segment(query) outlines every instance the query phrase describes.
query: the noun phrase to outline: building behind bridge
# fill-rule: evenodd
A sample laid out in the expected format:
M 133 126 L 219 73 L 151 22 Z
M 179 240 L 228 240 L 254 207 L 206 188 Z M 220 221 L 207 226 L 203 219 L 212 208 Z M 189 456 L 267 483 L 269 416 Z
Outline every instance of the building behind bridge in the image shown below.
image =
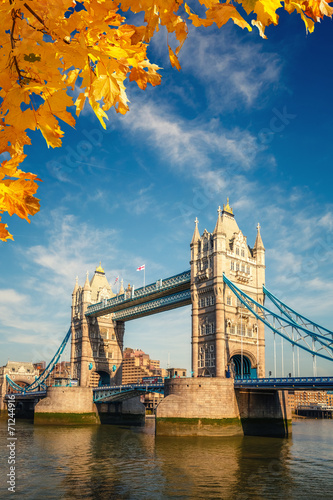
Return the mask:
M 144 377 L 165 377 L 169 374 L 166 369 L 160 367 L 160 361 L 150 359 L 150 356 L 139 349 L 126 348 L 123 353 L 122 374 L 122 383 L 124 384 L 141 383 Z
M 6 374 L 10 377 L 13 382 L 22 387 L 27 386 L 34 382 L 35 378 L 39 375 L 39 372 L 34 366 L 31 362 L 22 362 L 10 361 L 8 360 L 7 364 L 1 367 L 0 368 L 0 410 L 3 410 L 5 408 L 4 403 L 4 397 L 6 393 L 11 392 L 17 392 L 16 390 L 9 386 L 6 379 Z
M 299 407 L 319 406 L 333 406 L 333 391 L 304 390 L 300 391 L 292 390 L 288 390 L 288 403 L 294 415 L 296 411 Z

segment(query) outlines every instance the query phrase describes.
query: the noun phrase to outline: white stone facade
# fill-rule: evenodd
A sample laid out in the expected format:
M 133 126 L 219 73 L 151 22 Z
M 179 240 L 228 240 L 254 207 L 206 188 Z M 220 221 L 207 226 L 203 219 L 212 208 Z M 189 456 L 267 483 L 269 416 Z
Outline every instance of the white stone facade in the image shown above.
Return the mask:
M 72 296 L 72 332 L 71 355 L 71 377 L 79 379 L 81 387 L 96 387 L 101 377 L 104 383 L 117 384 L 121 383 L 121 369 L 123 345 L 124 323 L 113 321 L 110 314 L 97 318 L 84 316 L 88 306 L 115 296 L 108 282 L 103 269 L 98 266 L 91 281 L 87 277 L 84 286 L 80 287 L 77 281 Z
M 265 348 L 264 325 L 253 316 L 239 301 L 223 280 L 223 274 L 245 292 L 257 301 L 263 304 L 264 297 L 262 287 L 265 280 L 265 252 L 260 233 L 260 225 L 257 226 L 257 237 L 253 249 L 248 245 L 247 239 L 239 228 L 228 202 L 222 211 L 219 207 L 217 223 L 212 234 L 205 229 L 200 237 L 197 220 L 191 244 L 191 286 L 192 308 L 192 370 L 194 376 L 214 376 L 221 377 L 232 376 L 241 363 L 241 371 L 244 376 L 256 373 L 262 378 L 265 374 Z

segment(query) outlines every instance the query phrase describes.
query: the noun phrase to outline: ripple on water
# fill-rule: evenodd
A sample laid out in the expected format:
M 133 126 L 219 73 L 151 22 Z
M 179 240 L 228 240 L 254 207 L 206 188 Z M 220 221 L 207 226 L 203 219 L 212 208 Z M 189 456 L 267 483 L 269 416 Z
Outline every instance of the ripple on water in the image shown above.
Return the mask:
M 308 500 L 327 499 L 332 489 L 331 471 L 333 464 L 333 421 L 305 421 L 294 424 L 292 439 L 286 440 L 270 438 L 241 437 L 217 438 L 172 438 L 155 437 L 150 423 L 146 428 L 125 428 L 113 426 L 79 427 L 37 427 L 25 422 L 17 422 L 17 471 L 18 497 L 26 500 L 63 499 L 112 500 L 125 499 L 144 500 L 185 499 L 262 500 L 297 499 Z M 6 450 L 3 446 L 1 450 L 2 470 L 6 469 Z M 0 427 L 1 442 L 5 442 L 7 436 L 4 422 Z M 0 494 L 0 498 L 7 498 L 5 484 Z

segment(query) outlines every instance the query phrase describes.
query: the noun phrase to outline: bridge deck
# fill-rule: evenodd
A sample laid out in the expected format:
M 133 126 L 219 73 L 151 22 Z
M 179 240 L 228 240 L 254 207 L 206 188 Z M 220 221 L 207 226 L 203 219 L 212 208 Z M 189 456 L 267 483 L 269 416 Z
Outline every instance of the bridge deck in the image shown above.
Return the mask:
M 245 379 L 235 380 L 234 385 L 235 389 L 248 389 L 263 390 L 268 389 L 291 390 L 333 390 L 333 377 L 303 377 L 291 378 L 275 378 Z M 103 386 L 92 389 L 94 402 L 99 403 L 105 402 L 118 401 L 139 395 L 149 392 L 153 392 L 164 393 L 164 383 L 155 383 L 151 384 L 130 384 L 115 386 Z M 33 391 L 26 393 L 15 393 L 15 399 L 26 399 L 46 396 L 46 391 Z M 12 393 L 4 395 L 6 400 Z
M 246 388 L 267 389 L 267 388 L 280 389 L 311 390 L 326 390 L 333 389 L 333 377 L 303 377 L 291 378 L 268 378 L 235 380 L 234 384 L 235 388 Z

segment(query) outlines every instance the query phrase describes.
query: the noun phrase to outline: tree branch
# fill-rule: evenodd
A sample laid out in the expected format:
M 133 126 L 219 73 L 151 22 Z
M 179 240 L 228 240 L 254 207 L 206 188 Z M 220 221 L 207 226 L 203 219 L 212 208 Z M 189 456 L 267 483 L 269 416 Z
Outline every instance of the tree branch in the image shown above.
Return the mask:
M 23 5 L 38 21 L 43 25 L 46 30 L 47 35 L 49 31 L 42 18 L 26 3 L 23 4 Z M 63 37 L 63 41 L 67 44 L 69 44 L 71 43 L 64 38 Z
M 15 28 L 17 13 L 17 11 L 13 9 L 12 12 L 12 20 L 13 20 L 10 37 L 11 41 L 11 47 L 13 51 L 15 48 L 14 30 Z M 14 54 L 13 59 L 16 70 L 17 71 L 20 85 L 21 85 L 22 79 L 21 71 L 20 70 L 18 64 L 17 58 Z

